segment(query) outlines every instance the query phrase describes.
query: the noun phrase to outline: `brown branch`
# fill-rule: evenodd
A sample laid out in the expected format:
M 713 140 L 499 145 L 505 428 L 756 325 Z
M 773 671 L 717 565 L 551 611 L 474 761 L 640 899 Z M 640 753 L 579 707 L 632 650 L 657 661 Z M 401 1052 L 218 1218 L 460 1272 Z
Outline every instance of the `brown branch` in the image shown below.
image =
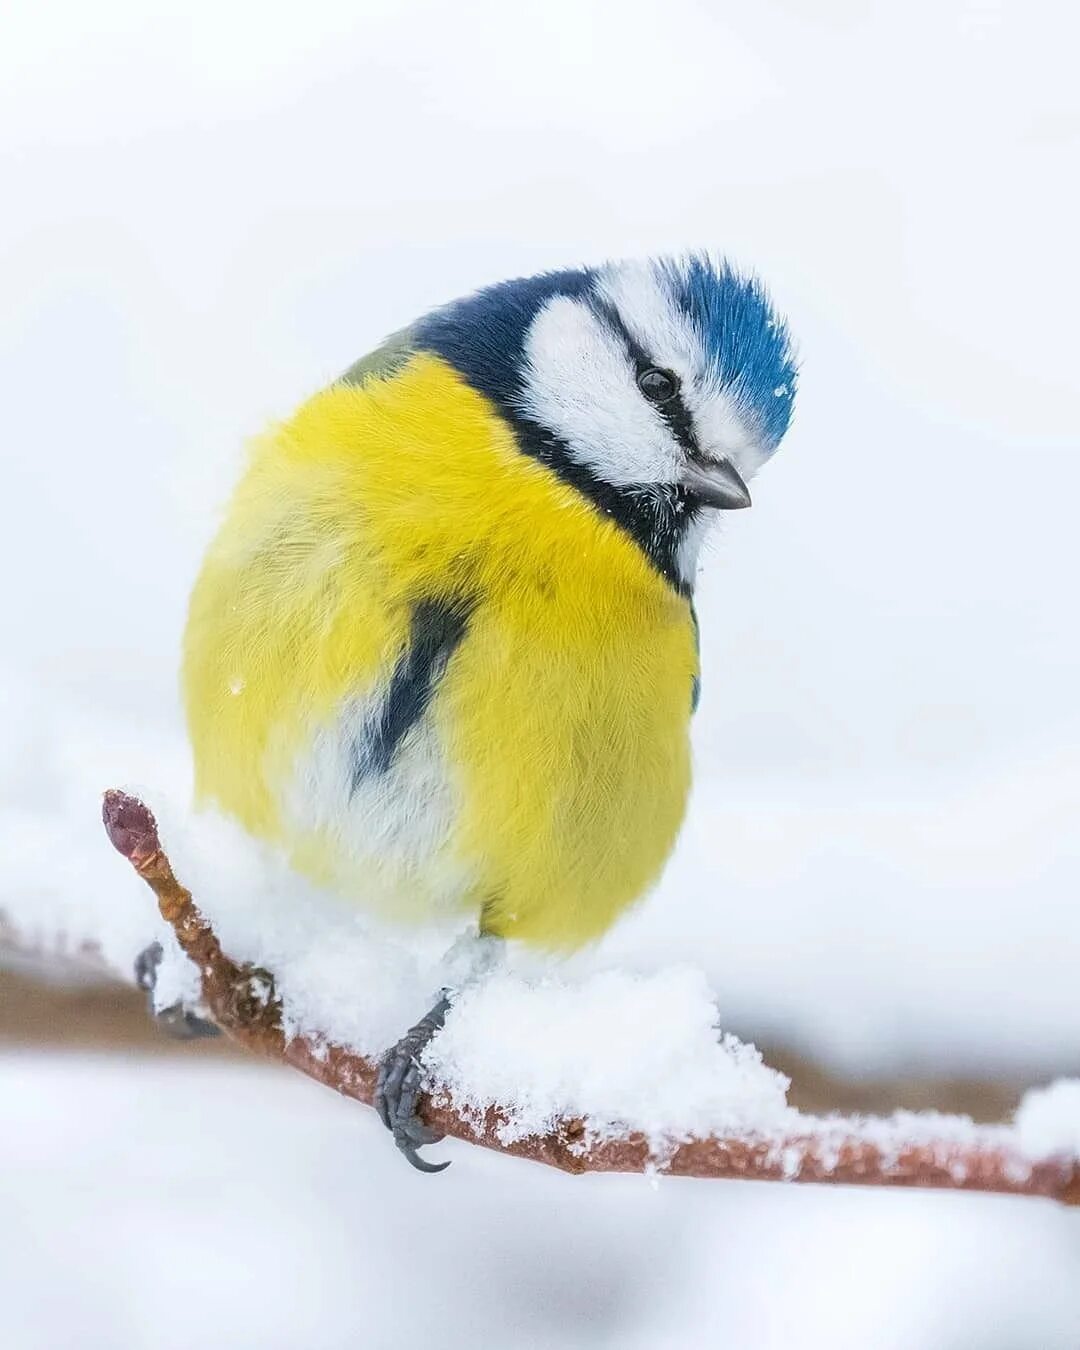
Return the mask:
M 82 982 L 115 978 L 94 942 L 85 939 L 73 944 L 65 934 L 50 932 L 47 936 L 39 931 L 29 935 L 13 923 L 4 911 L 0 909 L 0 956 L 18 964 L 41 972 L 49 978 Z
M 1080 1164 L 1073 1158 L 1028 1159 L 1015 1142 L 990 1136 L 962 1142 L 948 1137 L 882 1144 L 880 1122 L 838 1118 L 824 1122 L 806 1118 L 807 1127 L 784 1138 L 754 1135 L 690 1139 L 672 1147 L 659 1169 L 668 1174 L 706 1178 L 742 1178 L 966 1190 L 1049 1197 L 1068 1204 L 1080 1204 Z M 160 841 L 154 815 L 140 800 L 112 789 L 104 795 L 103 818 L 108 837 L 154 891 L 162 917 L 172 926 L 181 947 L 200 970 L 205 1007 L 225 1032 L 246 1049 L 289 1064 L 344 1095 L 371 1105 L 377 1076 L 377 1062 L 342 1046 L 301 1035 L 286 1039 L 270 973 L 237 963 L 226 954 L 188 891 L 175 876 Z M 585 1120 L 564 1120 L 549 1134 L 502 1142 L 498 1133 L 506 1118 L 492 1107 L 479 1119 L 466 1118 L 444 1103 L 438 1091 L 422 1100 L 420 1110 L 425 1123 L 448 1136 L 557 1167 L 565 1172 L 645 1172 L 658 1167 L 648 1139 L 638 1132 L 616 1139 L 589 1140 Z

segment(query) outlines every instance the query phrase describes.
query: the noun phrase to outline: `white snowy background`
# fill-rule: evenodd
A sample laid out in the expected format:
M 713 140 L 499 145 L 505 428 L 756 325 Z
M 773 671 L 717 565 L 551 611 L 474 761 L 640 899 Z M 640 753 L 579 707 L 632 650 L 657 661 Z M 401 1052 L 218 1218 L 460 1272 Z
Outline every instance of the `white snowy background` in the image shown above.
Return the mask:
M 97 791 L 116 781 L 182 795 L 188 774 L 175 690 L 185 592 L 249 436 L 419 311 L 489 280 L 570 262 L 708 243 L 759 269 L 790 316 L 804 359 L 797 422 L 745 515 L 727 522 L 702 579 L 704 694 L 696 728 L 698 789 L 683 841 L 660 889 L 601 946 L 604 962 L 702 964 L 733 1031 L 784 1038 L 846 1072 L 1076 1073 L 1080 1056 L 1080 746 L 1077 510 L 1080 452 L 1075 426 L 1080 22 L 1064 2 L 587 3 L 117 4 L 36 6 L 15 0 L 0 45 L 0 455 L 0 905 L 138 938 L 147 912 L 99 835 Z M 445 1177 L 416 1177 L 396 1157 L 372 1115 L 299 1078 L 259 1067 L 20 1054 L 0 1056 L 0 1340 L 14 1350 L 336 1346 L 727 1347 L 731 1350 L 1073 1350 L 1080 1344 L 1080 1217 L 1037 1202 L 559 1175 L 459 1146 Z

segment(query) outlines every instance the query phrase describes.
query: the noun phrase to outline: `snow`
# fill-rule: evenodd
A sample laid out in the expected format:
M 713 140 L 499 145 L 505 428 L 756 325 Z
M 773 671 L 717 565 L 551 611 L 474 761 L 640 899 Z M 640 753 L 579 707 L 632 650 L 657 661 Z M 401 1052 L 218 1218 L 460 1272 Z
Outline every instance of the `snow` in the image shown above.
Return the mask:
M 854 1136 L 880 1148 L 886 1165 L 908 1145 L 930 1144 L 961 1172 L 965 1147 L 1002 1147 L 1015 1154 L 1017 1167 L 1050 1154 L 1080 1155 L 1080 1083 L 1065 1080 L 1024 1098 L 1016 1126 L 976 1126 L 966 1117 L 899 1111 L 886 1118 L 818 1118 L 799 1113 L 787 1103 L 788 1078 L 764 1064 L 756 1048 L 721 1030 L 722 1017 L 704 972 L 689 965 L 643 970 L 598 967 L 590 958 L 557 962 L 514 949 L 503 952 L 464 933 L 451 943 L 449 929 L 413 935 L 387 928 L 295 875 L 280 856 L 217 814 L 173 807 L 158 811 L 159 830 L 170 859 L 232 959 L 273 972 L 286 1033 L 376 1056 L 424 1012 L 442 986 L 455 991 L 444 1029 L 423 1054 L 426 1084 L 466 1117 L 480 1118 L 489 1106 L 500 1111 L 499 1138 L 506 1143 L 555 1130 L 560 1121 L 581 1119 L 586 1127 L 581 1146 L 635 1132 L 645 1134 L 660 1171 L 673 1144 L 695 1137 L 747 1135 L 776 1142 L 787 1174 L 793 1176 L 807 1147 L 819 1157 Z M 156 1004 L 197 1003 L 198 973 L 172 940 L 165 941 Z
M 550 1131 L 560 1119 L 585 1119 L 588 1139 L 642 1131 L 660 1156 L 672 1141 L 714 1133 L 784 1128 L 793 1114 L 786 1105 L 787 1078 L 764 1065 L 755 1049 L 718 1034 L 715 1001 L 702 973 L 689 969 L 666 969 L 647 976 L 616 970 L 597 972 L 575 984 L 548 976 L 531 983 L 501 971 L 464 990 L 454 1004 L 444 1030 L 423 1058 L 432 1079 L 460 1111 L 481 1113 L 489 1104 L 501 1107 L 508 1117 L 499 1132 L 504 1142 Z
M 198 968 L 186 958 L 171 932 L 165 932 L 159 940 L 162 956 L 156 968 L 152 1002 L 155 1010 L 162 1011 L 180 1005 L 194 1013 L 199 1013 L 202 1007 L 201 977 Z
M 1069 1156 L 1080 1159 L 1080 1079 L 1062 1079 L 1044 1088 L 1030 1090 L 1022 1101 L 1016 1115 L 1016 1127 L 1022 1149 L 1031 1157 L 1052 1156 Z
M 733 1129 L 781 1130 L 794 1116 L 786 1102 L 787 1079 L 763 1064 L 755 1049 L 719 1033 L 717 1004 L 704 973 L 690 966 L 644 971 L 598 967 L 590 960 L 556 962 L 511 948 L 505 955 L 449 929 L 412 935 L 386 928 L 296 876 L 279 856 L 218 815 L 171 809 L 157 812 L 161 837 L 178 876 L 191 890 L 230 957 L 273 972 L 286 1031 L 376 1056 L 417 1020 L 447 983 L 457 991 L 444 1030 L 423 1057 L 429 1080 L 465 1113 L 498 1105 L 506 1116 L 501 1135 L 508 1140 L 548 1131 L 561 1118 L 585 1117 L 591 1137 L 641 1131 L 652 1140 L 659 1155 L 674 1140 Z M 158 1004 L 165 1007 L 193 967 L 172 943 L 160 968 L 169 992 Z
M 441 963 L 453 936 L 449 930 L 410 936 L 381 927 L 355 908 L 295 875 L 275 850 L 250 839 L 240 828 L 213 812 L 191 814 L 182 804 L 156 804 L 160 833 L 177 875 L 193 893 L 230 958 L 273 972 L 288 1033 L 327 1037 L 369 1056 L 383 1051 L 432 1004 L 442 981 Z M 170 963 L 187 962 L 178 949 L 172 948 Z
M 721 1030 L 723 1018 L 704 972 L 689 965 L 641 970 L 602 967 L 588 957 L 558 962 L 511 948 L 503 954 L 463 932 L 453 943 L 449 929 L 413 934 L 387 928 L 295 875 L 280 856 L 214 812 L 191 813 L 176 806 L 158 810 L 159 831 L 174 866 L 232 959 L 273 972 L 286 1033 L 376 1056 L 422 1014 L 446 984 L 455 991 L 444 1029 L 424 1054 L 425 1082 L 464 1115 L 478 1117 L 492 1105 L 500 1111 L 499 1136 L 505 1143 L 552 1131 L 561 1120 L 582 1119 L 587 1127 L 583 1145 L 637 1131 L 646 1135 L 659 1168 L 673 1144 L 689 1138 L 742 1133 L 778 1141 L 789 1173 L 797 1170 L 800 1137 L 828 1145 L 855 1134 L 882 1149 L 886 1161 L 908 1144 L 1007 1146 L 1022 1158 L 1076 1152 L 1080 1133 L 1080 1085 L 1064 1081 L 1025 1098 L 1016 1130 L 976 1126 L 965 1117 L 899 1112 L 886 1119 L 849 1120 L 803 1116 L 787 1104 L 788 1078 L 764 1064 L 756 1048 Z M 198 974 L 174 942 L 165 942 L 157 1006 L 192 997 Z
M 69 950 L 92 942 L 108 966 L 129 976 L 136 955 L 153 940 L 169 941 L 169 931 L 148 902 L 145 887 L 106 845 L 100 819 L 100 793 L 105 786 L 128 781 L 133 791 L 153 798 L 158 777 L 178 794 L 186 794 L 190 773 L 183 744 L 155 723 L 80 704 L 49 689 L 46 684 L 4 670 L 0 655 L 0 908 L 17 927 L 24 942 L 49 948 L 61 938 Z

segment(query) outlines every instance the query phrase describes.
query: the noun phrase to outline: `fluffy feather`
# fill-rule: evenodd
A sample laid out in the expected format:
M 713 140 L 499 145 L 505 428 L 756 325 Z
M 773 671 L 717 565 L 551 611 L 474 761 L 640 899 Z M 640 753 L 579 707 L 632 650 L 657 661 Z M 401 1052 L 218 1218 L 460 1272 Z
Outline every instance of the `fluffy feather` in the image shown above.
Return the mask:
M 258 442 L 193 592 L 185 641 L 184 690 L 200 800 L 214 802 L 256 835 L 280 843 L 300 870 L 393 918 L 420 921 L 455 910 L 475 913 L 485 932 L 568 949 L 599 934 L 655 880 L 676 838 L 689 785 L 688 724 L 698 680 L 696 626 L 689 597 L 709 511 L 682 484 L 687 454 L 726 459 L 748 476 L 772 452 L 789 419 L 795 374 L 785 330 L 758 285 L 722 265 L 693 258 L 560 272 L 498 286 L 438 311 L 397 334 Z M 651 363 L 673 372 L 681 386 L 677 414 L 648 401 L 637 379 Z
M 696 658 L 689 603 L 658 574 L 633 539 L 571 488 L 521 452 L 507 423 L 441 359 L 421 353 L 389 380 L 332 387 L 258 444 L 193 593 L 186 643 L 185 694 L 201 799 L 214 801 L 257 835 L 280 841 L 300 869 L 393 917 L 420 920 L 454 907 L 482 914 L 486 930 L 551 947 L 572 947 L 598 934 L 655 879 L 675 839 L 689 782 L 687 734 Z M 353 790 L 351 750 L 364 717 L 384 698 L 409 641 L 415 605 L 433 598 L 466 606 L 471 616 L 423 718 L 405 735 L 390 772 Z

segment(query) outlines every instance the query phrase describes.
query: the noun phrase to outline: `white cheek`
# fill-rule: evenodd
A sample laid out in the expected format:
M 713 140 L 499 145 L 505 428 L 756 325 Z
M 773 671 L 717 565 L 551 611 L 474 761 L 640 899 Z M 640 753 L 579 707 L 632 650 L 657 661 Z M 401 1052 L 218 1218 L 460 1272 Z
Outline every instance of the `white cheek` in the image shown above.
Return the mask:
M 687 397 L 687 404 L 693 418 L 702 452 L 706 458 L 727 457 L 744 478 L 752 477 L 768 457 L 768 452 L 739 415 L 731 399 L 723 392 L 715 392 L 708 396 L 692 400 Z
M 641 398 L 624 345 L 586 305 L 562 295 L 548 302 L 534 320 L 525 342 L 525 386 L 520 410 L 556 434 L 566 445 L 571 455 L 603 480 L 618 487 L 676 481 L 681 457 L 678 444 L 661 417 Z

